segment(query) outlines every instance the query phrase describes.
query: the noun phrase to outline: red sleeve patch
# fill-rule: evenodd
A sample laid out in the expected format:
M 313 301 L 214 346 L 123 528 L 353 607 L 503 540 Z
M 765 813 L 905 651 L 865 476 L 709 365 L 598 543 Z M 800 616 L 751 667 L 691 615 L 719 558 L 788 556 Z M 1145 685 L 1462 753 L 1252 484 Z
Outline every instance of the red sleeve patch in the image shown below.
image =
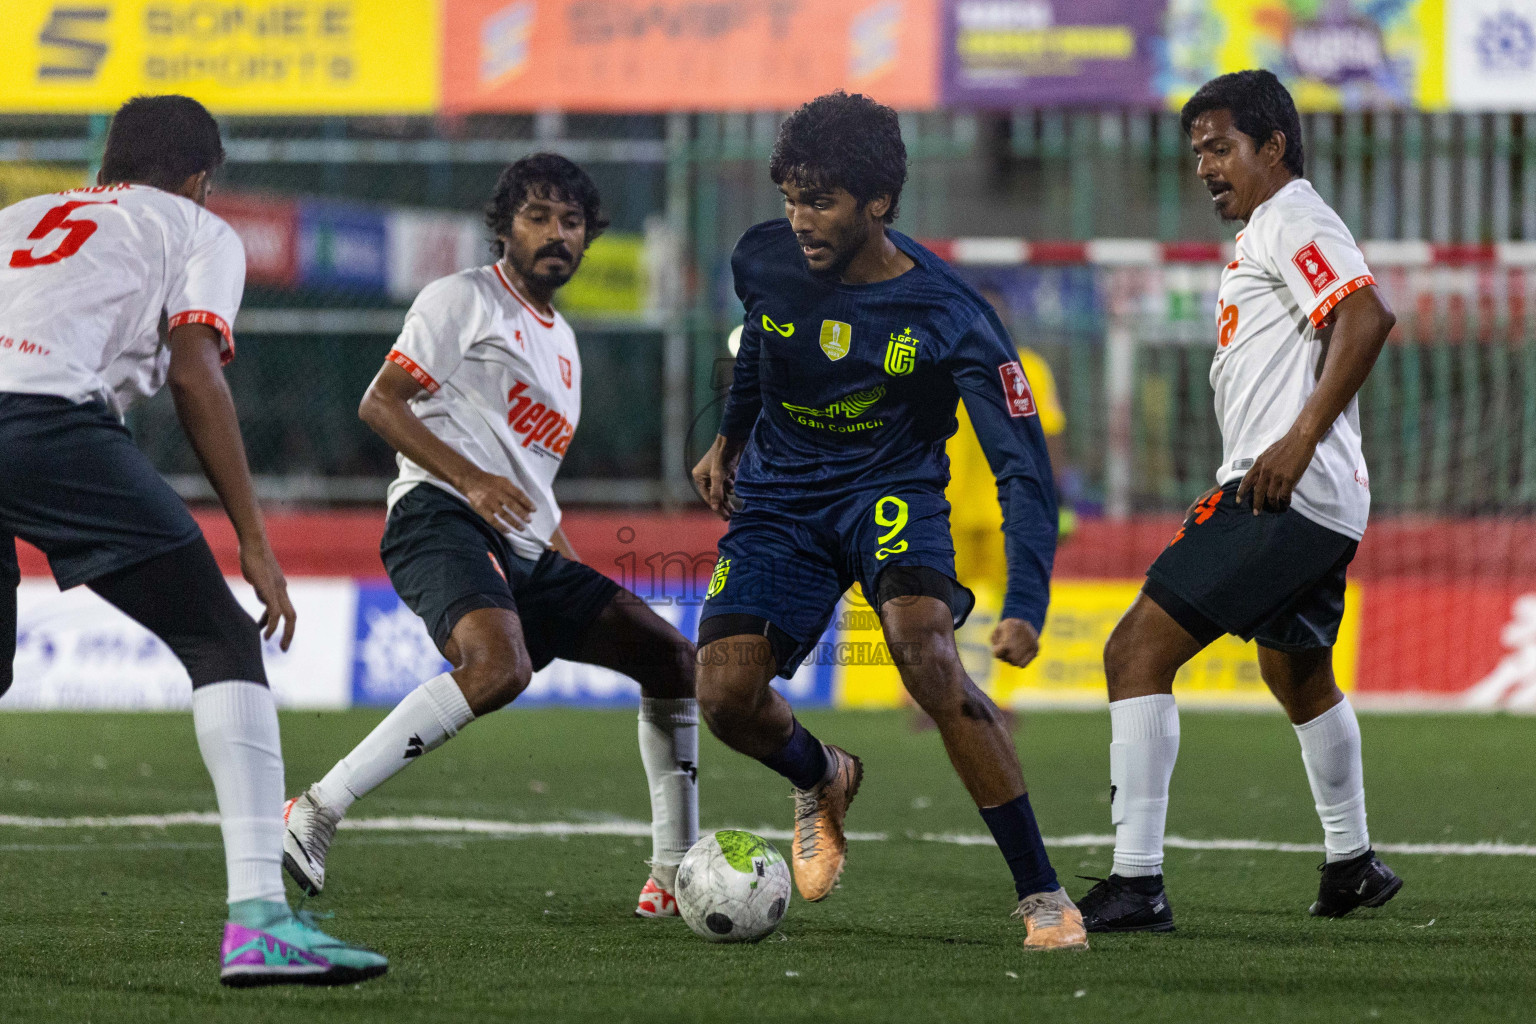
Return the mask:
M 1321 252 L 1318 244 L 1314 241 L 1301 248 L 1292 258 L 1292 262 L 1304 276 L 1315 295 L 1322 293 L 1324 289 L 1338 281 L 1338 276 Z
M 999 366 L 1007 407 L 1011 416 L 1017 418 L 1037 415 L 1036 403 L 1026 376 L 1019 362 L 1013 361 Z
M 398 350 L 391 349 L 387 357 L 387 361 L 392 362 L 406 370 L 423 388 L 430 392 L 436 392 L 439 388 L 438 382 L 412 359 Z

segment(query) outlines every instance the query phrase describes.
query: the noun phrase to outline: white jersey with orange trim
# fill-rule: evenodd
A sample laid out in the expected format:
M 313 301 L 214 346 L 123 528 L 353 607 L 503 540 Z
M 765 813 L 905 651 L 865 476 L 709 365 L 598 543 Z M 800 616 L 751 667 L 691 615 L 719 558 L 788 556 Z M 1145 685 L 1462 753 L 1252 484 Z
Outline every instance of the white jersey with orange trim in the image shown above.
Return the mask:
M 1333 309 L 1346 295 L 1375 283 L 1362 254 L 1344 223 L 1305 179 L 1295 179 L 1258 207 L 1237 239 L 1235 258 L 1221 273 L 1217 313 L 1218 344 L 1210 374 L 1223 441 L 1223 462 L 1216 476 L 1219 485 L 1241 479 L 1259 455 L 1289 431 L 1316 387 Z M 1358 540 L 1365 530 L 1370 504 L 1368 476 L 1362 450 L 1357 400 L 1352 400 L 1318 446 L 1292 497 L 1292 507 L 1312 521 Z
M 498 264 L 463 271 L 429 284 L 416 299 L 388 359 L 407 370 L 426 389 L 410 405 L 432 433 L 484 471 L 508 478 L 536 505 L 527 527 L 504 531 L 517 554 L 536 560 L 545 550 L 562 517 L 552 487 L 580 416 L 581 368 L 574 333 L 557 311 L 551 319 L 537 312 L 510 284 Z M 400 473 L 387 492 L 390 507 L 415 485 L 426 481 L 464 500 L 464 495 L 405 456 L 397 455 Z
M 246 256 L 239 238 L 224 221 L 189 199 L 146 185 L 120 184 L 85 188 L 29 198 L 0 210 L 0 391 L 54 395 L 78 402 L 99 396 L 122 414 L 137 400 L 154 394 L 164 383 L 169 364 L 168 330 L 187 322 L 212 325 L 222 337 L 225 363 L 235 354 L 231 328 L 243 294 Z

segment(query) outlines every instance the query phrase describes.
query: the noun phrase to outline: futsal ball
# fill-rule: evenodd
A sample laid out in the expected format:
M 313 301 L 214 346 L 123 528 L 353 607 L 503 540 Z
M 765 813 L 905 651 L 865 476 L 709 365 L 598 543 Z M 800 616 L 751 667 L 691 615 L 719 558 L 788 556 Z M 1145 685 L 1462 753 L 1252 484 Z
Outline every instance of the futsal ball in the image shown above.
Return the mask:
M 791 879 L 790 868 L 776 849 L 762 837 L 743 831 L 723 830 L 703 837 L 687 852 L 678 869 L 675 894 L 682 917 L 694 932 L 710 942 L 756 942 L 774 931 L 781 922 L 790 899 Z

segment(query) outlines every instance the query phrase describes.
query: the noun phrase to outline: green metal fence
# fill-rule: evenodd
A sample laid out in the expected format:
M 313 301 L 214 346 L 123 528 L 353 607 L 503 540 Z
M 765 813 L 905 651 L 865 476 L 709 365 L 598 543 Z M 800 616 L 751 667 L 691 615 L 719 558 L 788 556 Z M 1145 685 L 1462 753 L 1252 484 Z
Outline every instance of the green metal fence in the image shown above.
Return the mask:
M 471 211 L 479 209 L 503 163 L 539 148 L 565 152 L 592 169 L 621 228 L 661 217 L 677 239 L 677 293 L 649 316 L 576 322 L 587 366 L 583 422 L 562 474 L 566 495 L 578 500 L 687 501 L 686 466 L 714 426 L 712 381 L 726 334 L 739 315 L 728 282 L 728 255 L 743 228 L 781 212 L 766 164 L 781 113 L 641 117 L 541 116 L 453 119 L 236 119 L 227 123 L 227 186 Z M 1049 111 L 996 114 L 940 113 L 902 115 L 911 164 L 899 227 L 919 237 L 1002 236 L 1054 239 L 1109 237 L 1210 240 L 1230 238 L 1230 228 L 1215 222 L 1172 113 Z M 1382 283 L 1405 320 L 1361 400 L 1377 505 L 1429 510 L 1524 506 L 1536 483 L 1536 372 L 1524 278 L 1499 286 L 1457 269 L 1445 280 L 1412 276 Z M 241 357 L 230 370 L 252 455 L 267 494 L 318 500 L 374 500 L 393 469 L 389 453 L 355 418 L 356 403 L 397 329 L 404 308 L 364 296 L 252 290 L 243 319 Z M 1309 176 L 1359 238 L 1475 242 L 1536 239 L 1536 114 L 1365 113 L 1305 116 Z M 1206 376 L 1210 347 L 1209 269 L 1184 268 L 1147 284 L 1134 363 L 1126 499 L 1133 508 L 1174 508 L 1203 489 L 1219 450 Z M 1108 500 L 1109 485 L 1105 339 L 1110 329 L 1101 271 L 1061 269 L 1060 300 L 1009 311 L 1018 339 L 1040 349 L 1057 371 L 1072 427 L 1068 441 L 1090 500 Z M 0 118 L 0 160 L 89 165 L 101 145 L 103 118 Z M 189 494 L 207 494 L 163 400 L 134 417 L 139 437 Z

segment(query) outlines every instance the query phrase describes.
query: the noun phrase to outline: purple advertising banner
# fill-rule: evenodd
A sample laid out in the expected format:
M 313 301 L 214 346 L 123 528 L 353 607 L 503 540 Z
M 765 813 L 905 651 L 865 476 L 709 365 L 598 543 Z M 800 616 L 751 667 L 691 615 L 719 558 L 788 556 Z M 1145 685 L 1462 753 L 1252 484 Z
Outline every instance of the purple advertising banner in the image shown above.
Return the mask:
M 1162 103 L 1152 86 L 1167 0 L 945 0 L 942 13 L 943 101 L 947 105 L 1000 108 L 1049 106 L 1144 105 L 1152 108 Z

